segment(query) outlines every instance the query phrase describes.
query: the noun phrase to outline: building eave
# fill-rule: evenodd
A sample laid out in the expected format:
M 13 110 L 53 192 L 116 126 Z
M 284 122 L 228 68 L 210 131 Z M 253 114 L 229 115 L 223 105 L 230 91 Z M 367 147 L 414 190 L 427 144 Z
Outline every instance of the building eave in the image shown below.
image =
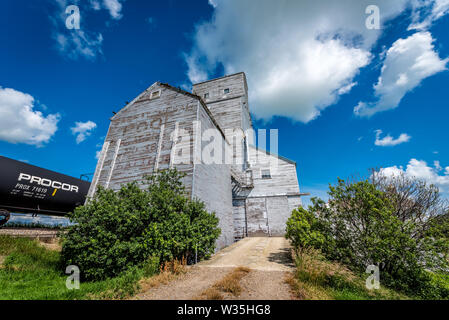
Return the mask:
M 294 161 L 285 157 L 276 154 L 270 153 L 270 152 L 253 145 L 250 145 L 248 146 L 258 151 L 260 151 L 266 153 L 266 154 L 271 156 L 276 157 L 287 162 L 295 165 L 296 167 L 297 165 L 298 164 Z

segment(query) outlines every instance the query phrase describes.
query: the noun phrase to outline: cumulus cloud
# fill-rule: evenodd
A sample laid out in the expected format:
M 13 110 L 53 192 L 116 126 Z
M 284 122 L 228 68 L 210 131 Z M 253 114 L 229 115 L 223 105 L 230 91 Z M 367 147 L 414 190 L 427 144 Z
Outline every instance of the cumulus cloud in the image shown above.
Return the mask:
M 319 116 L 320 112 L 337 101 L 340 95 L 348 93 L 355 84 L 354 79 L 361 69 L 370 63 L 372 57 L 370 51 L 380 35 L 382 30 L 368 30 L 365 23 L 367 18 L 365 10 L 373 2 L 368 0 L 352 1 L 345 0 L 337 1 L 316 1 L 260 0 L 255 7 L 252 0 L 209 0 L 215 11 L 211 20 L 197 26 L 194 36 L 194 47 L 184 58 L 188 67 L 187 75 L 193 83 L 205 80 L 221 66 L 226 74 L 245 70 L 248 77 L 251 108 L 256 117 L 268 119 L 274 116 L 283 116 L 307 123 Z M 382 23 L 387 21 L 403 12 L 408 4 L 409 0 L 385 1 L 376 1 L 382 9 Z
M 77 122 L 75 123 L 75 127 L 72 127 L 71 130 L 73 135 L 76 135 L 76 143 L 79 144 L 84 141 L 85 141 L 87 137 L 91 135 L 92 131 L 97 127 L 96 123 L 95 123 L 91 121 L 86 121 L 88 122 Z
M 369 117 L 379 112 L 396 108 L 406 93 L 417 87 L 425 79 L 442 71 L 446 70 L 446 65 L 449 59 L 440 59 L 439 55 L 434 48 L 432 35 L 426 31 L 416 33 L 405 39 L 400 39 L 393 43 L 392 47 L 386 52 L 385 58 L 380 76 L 378 82 L 374 87 L 378 101 L 371 103 L 360 102 L 354 109 L 355 114 L 360 116 Z
M 449 0 L 413 0 L 413 13 L 412 17 L 413 23 L 409 26 L 409 30 L 423 30 L 427 29 L 432 26 L 433 23 L 449 13 Z
M 396 140 L 392 136 L 388 135 L 382 138 L 381 139 L 382 131 L 383 130 L 376 130 L 376 136 L 375 145 L 378 146 L 386 147 L 391 146 L 395 146 L 404 143 L 409 142 L 411 138 L 409 135 L 404 133 L 400 135 Z
M 58 129 L 58 123 L 60 118 L 60 114 L 50 114 L 46 116 L 40 111 L 34 110 L 35 104 L 35 100 L 31 95 L 9 88 L 4 88 L 0 87 L 0 140 L 12 143 L 23 143 L 40 147 L 49 142 L 51 138 Z
M 440 173 L 442 169 L 440 166 L 439 161 L 437 166 L 433 167 L 429 166 L 425 161 L 415 159 L 411 159 L 409 163 L 405 169 L 401 166 L 399 167 L 395 166 L 381 169 L 380 173 L 388 177 L 396 176 L 402 173 L 410 177 L 424 180 L 430 184 L 434 184 L 435 186 L 439 187 L 441 192 L 449 192 L 449 168 L 448 166 L 442 176 Z

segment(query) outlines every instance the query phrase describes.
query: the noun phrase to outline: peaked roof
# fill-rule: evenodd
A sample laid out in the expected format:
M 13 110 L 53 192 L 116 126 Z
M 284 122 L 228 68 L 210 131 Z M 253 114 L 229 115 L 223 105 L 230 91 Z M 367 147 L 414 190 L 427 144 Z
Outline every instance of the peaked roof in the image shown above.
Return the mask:
M 266 153 L 266 154 L 271 156 L 276 157 L 287 162 L 295 165 L 296 167 L 297 163 L 296 162 L 292 160 L 282 156 L 274 154 L 270 152 L 253 145 L 250 145 L 248 146 L 258 151 L 260 151 Z
M 224 79 L 230 77 L 238 75 L 243 74 L 246 82 L 246 76 L 245 72 L 237 72 L 237 73 L 225 75 L 221 77 L 204 81 L 193 84 L 193 86 L 194 86 L 210 82 Z
M 160 83 L 158 82 L 156 82 L 154 83 L 142 92 L 134 99 L 121 109 L 110 118 L 110 120 L 114 120 L 118 115 L 131 106 L 137 101 L 145 94 L 149 92 L 154 87 Z
M 223 136 L 224 140 L 229 144 L 223 131 L 213 116 L 206 104 L 200 96 L 194 94 L 180 88 L 177 88 L 166 83 L 162 83 L 158 81 L 154 83 L 140 94 L 133 100 L 124 107 L 112 117 L 111 116 L 110 120 L 114 120 L 118 115 L 128 108 L 136 103 L 142 96 L 151 91 L 154 87 L 159 86 L 163 87 L 170 90 L 177 92 L 198 100 L 201 105 L 202 105 L 206 112 L 209 116 L 211 120 Z

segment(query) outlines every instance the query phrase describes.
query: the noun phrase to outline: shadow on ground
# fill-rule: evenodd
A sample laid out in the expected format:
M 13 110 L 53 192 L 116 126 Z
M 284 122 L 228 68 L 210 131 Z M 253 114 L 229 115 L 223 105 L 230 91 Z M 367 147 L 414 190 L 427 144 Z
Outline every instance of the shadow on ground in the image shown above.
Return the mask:
M 270 253 L 268 257 L 268 261 L 276 263 L 285 266 L 290 267 L 294 267 L 294 264 L 291 255 L 291 249 L 289 248 L 283 248 L 278 251 Z

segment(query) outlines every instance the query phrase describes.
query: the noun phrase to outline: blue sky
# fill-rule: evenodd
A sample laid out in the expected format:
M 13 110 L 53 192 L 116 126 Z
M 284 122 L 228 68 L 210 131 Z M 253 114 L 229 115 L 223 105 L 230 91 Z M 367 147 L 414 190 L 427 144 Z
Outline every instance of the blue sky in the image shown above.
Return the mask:
M 449 191 L 448 109 L 449 5 L 449 0 L 293 1 L 219 1 L 56 0 L 38 1 L 15 0 L 0 2 L 0 154 L 77 177 L 95 170 L 97 153 L 107 132 L 110 116 L 157 80 L 190 89 L 191 83 L 240 71 L 247 72 L 250 93 L 250 107 L 256 128 L 279 129 L 279 154 L 297 161 L 300 187 L 315 196 L 324 196 L 328 184 L 355 174 L 366 175 L 369 168 L 385 168 L 387 174 L 402 171 L 437 184 L 446 195 Z M 74 3 L 80 10 L 80 29 L 67 29 L 65 8 Z M 365 22 L 370 15 L 365 12 L 366 6 L 375 4 L 380 10 L 380 29 L 367 29 Z

